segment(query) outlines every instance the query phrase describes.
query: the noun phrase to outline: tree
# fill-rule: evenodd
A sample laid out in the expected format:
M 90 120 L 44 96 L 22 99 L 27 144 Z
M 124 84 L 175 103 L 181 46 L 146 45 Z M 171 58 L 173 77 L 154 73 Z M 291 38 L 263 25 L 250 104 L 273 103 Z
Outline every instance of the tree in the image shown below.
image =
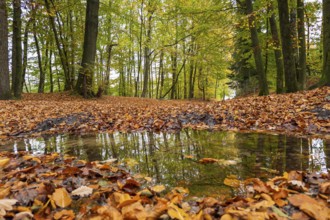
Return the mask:
M 272 35 L 272 39 L 274 48 L 274 54 L 275 58 L 277 75 L 276 80 L 276 93 L 278 93 L 279 94 L 284 92 L 284 78 L 283 80 L 284 74 L 283 61 L 282 52 L 280 48 L 280 42 L 278 30 L 274 11 L 272 2 L 271 2 L 269 8 L 270 6 L 269 10 L 271 11 L 271 15 L 269 19 L 270 27 Z
M 278 8 L 280 25 L 282 44 L 282 50 L 284 63 L 285 83 L 286 92 L 295 92 L 298 90 L 296 74 L 295 61 L 294 56 L 292 44 L 293 46 L 293 44 L 291 36 L 291 30 L 290 26 L 289 15 L 288 0 L 277 0 L 278 4 Z
M 330 0 L 323 0 L 323 18 L 322 22 L 323 28 L 323 75 L 321 80 L 321 84 L 326 84 L 324 85 L 330 86 Z
M 301 90 L 305 89 L 306 79 L 306 45 L 305 28 L 304 9 L 304 0 L 297 0 L 297 14 L 298 20 L 297 24 L 298 28 L 298 42 L 299 46 L 298 48 L 299 56 L 298 75 L 298 83 Z
M 8 45 L 8 24 L 7 17 L 6 0 L 0 0 L 0 24 L 1 22 L 0 31 L 0 50 L 2 54 L 1 53 L 0 60 L 0 99 L 10 99 L 11 97 L 10 84 L 9 76 Z
M 12 49 L 12 89 L 15 97 L 19 99 L 21 97 L 22 85 L 22 75 L 23 71 L 22 64 L 22 43 L 21 30 L 22 26 L 21 15 L 21 0 L 13 0 L 13 28 Z
M 267 79 L 263 64 L 261 47 L 259 41 L 257 29 L 256 24 L 255 16 L 253 11 L 253 7 L 252 0 L 246 0 L 246 12 L 249 17 L 249 27 L 250 31 L 253 50 L 256 68 L 257 72 L 258 72 L 259 82 L 259 95 L 269 95 Z
M 76 86 L 76 91 L 81 94 L 86 98 L 94 96 L 93 93 L 93 78 L 94 68 L 96 53 L 96 46 L 98 31 L 98 18 L 99 4 L 99 0 L 87 0 L 85 28 L 84 43 L 83 47 L 82 66 L 80 69 L 78 79 Z

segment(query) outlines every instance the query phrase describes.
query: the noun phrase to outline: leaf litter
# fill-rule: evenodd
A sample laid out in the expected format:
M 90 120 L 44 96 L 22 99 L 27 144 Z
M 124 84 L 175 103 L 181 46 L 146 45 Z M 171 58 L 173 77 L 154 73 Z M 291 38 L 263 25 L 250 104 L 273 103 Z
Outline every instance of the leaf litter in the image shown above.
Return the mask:
M 208 102 L 196 101 L 160 100 L 126 97 L 103 97 L 99 99 L 86 100 L 79 97 L 71 96 L 67 93 L 49 94 L 23 94 L 23 100 L 0 101 L 0 140 L 19 137 L 36 136 L 43 134 L 109 132 L 120 131 L 124 132 L 145 131 L 177 131 L 183 128 L 202 129 L 250 131 L 283 133 L 295 135 L 307 135 L 320 136 L 324 138 L 330 138 L 330 106 L 329 108 L 330 87 L 324 87 L 313 90 L 295 93 L 257 97 L 246 97 L 217 102 L 213 101 Z
M 199 198 L 195 197 L 187 197 L 189 193 L 187 189 L 179 187 L 168 189 L 162 185 L 154 185 L 141 175 L 132 176 L 125 167 L 118 163 L 103 161 L 96 161 L 90 162 L 79 160 L 73 157 L 64 156 L 56 153 L 43 155 L 30 155 L 25 152 L 12 153 L 2 152 L 0 156 L 9 160 L 7 164 L 1 168 L 3 173 L 0 180 L 0 219 L 127 219 L 143 220 L 148 219 L 194 219 L 198 220 L 219 219 L 225 220 L 242 219 L 316 219 L 325 220 L 330 219 L 330 174 L 307 173 L 300 171 L 292 171 L 265 181 L 255 178 L 240 180 L 235 176 L 228 176 L 223 183 L 235 189 L 240 188 L 241 193 L 237 196 L 226 200 L 210 197 Z M 292 183 L 293 181 L 300 182 L 303 187 Z

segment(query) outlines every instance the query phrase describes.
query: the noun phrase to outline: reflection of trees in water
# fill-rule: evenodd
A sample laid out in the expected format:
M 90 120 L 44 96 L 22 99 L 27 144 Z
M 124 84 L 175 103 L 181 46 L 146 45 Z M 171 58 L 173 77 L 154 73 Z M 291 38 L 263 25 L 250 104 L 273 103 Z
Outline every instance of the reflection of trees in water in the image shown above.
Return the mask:
M 122 133 L 87 135 L 65 135 L 54 137 L 47 137 L 36 139 L 28 139 L 23 142 L 17 142 L 16 148 L 22 150 L 28 149 L 32 152 L 41 151 L 45 153 L 54 152 L 66 153 L 86 160 L 104 160 L 117 157 L 119 161 L 129 158 L 136 160 L 139 164 L 134 167 L 134 171 L 154 177 L 156 181 L 165 184 L 191 186 L 195 191 L 221 187 L 226 176 L 235 175 L 241 179 L 252 177 L 269 177 L 275 174 L 266 171 L 277 170 L 282 173 L 289 170 L 301 170 L 312 169 L 318 166 L 317 158 L 310 161 L 310 155 L 317 149 L 306 139 L 288 137 L 284 135 L 276 135 L 223 132 L 212 132 L 192 130 L 183 130 L 182 132 L 173 134 L 167 133 L 154 133 L 148 132 L 127 134 Z M 226 160 L 236 160 L 238 164 L 226 166 L 219 164 L 199 164 L 197 160 L 208 157 Z M 322 141 L 318 148 L 323 154 L 324 166 L 330 166 L 330 144 Z

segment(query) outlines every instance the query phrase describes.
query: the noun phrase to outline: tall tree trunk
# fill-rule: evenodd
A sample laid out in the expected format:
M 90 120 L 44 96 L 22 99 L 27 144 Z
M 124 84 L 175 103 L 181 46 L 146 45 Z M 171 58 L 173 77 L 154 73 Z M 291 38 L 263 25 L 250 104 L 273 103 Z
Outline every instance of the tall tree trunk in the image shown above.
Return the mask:
M 278 6 L 280 25 L 282 44 L 282 48 L 284 64 L 285 82 L 286 92 L 295 92 L 298 90 L 295 65 L 294 56 L 292 49 L 292 41 L 290 29 L 289 15 L 288 0 L 277 0 L 278 2 Z
M 54 16 L 52 16 L 53 12 L 52 12 L 50 7 L 49 0 L 44 0 L 47 11 L 48 16 L 51 28 L 52 28 L 56 44 L 61 62 L 62 67 L 64 72 L 65 80 L 65 90 L 69 90 L 72 89 L 72 84 L 70 77 L 70 72 L 69 68 L 68 59 L 64 50 L 64 45 L 61 43 L 60 38 L 60 37 L 56 28 Z
M 36 20 L 34 18 L 33 29 L 33 33 L 36 49 L 38 61 L 39 73 L 40 71 L 39 80 L 38 93 L 42 93 L 44 92 L 45 76 L 45 75 L 42 64 L 41 49 L 40 51 L 39 41 L 37 36 L 37 32 L 36 28 L 37 28 L 36 24 Z
M 152 23 L 151 25 L 152 20 L 152 16 L 153 12 L 152 11 L 148 11 L 148 24 L 147 35 L 146 44 L 144 47 L 144 63 L 143 82 L 143 88 L 142 92 L 141 97 L 147 97 L 148 91 L 149 80 L 150 74 L 150 50 L 151 34 L 151 29 Z M 149 8 L 150 6 L 150 0 L 149 2 Z
M 9 71 L 8 40 L 8 26 L 7 15 L 6 0 L 0 0 L 0 49 L 1 53 L 0 60 L 0 100 L 9 99 L 11 98 L 10 84 Z
M 249 17 L 249 26 L 251 37 L 253 50 L 255 61 L 256 69 L 258 73 L 259 81 L 259 95 L 268 95 L 269 93 L 268 88 L 268 84 L 266 75 L 263 64 L 261 47 L 259 41 L 257 29 L 255 23 L 255 17 L 253 13 L 253 9 L 252 0 L 246 0 L 246 10 L 247 14 Z
M 321 81 L 321 83 L 326 85 L 329 86 L 330 86 L 330 0 L 323 0 L 323 19 L 322 23 L 323 27 L 323 75 Z
M 22 25 L 21 16 L 21 0 L 13 0 L 13 25 L 12 52 L 12 89 L 15 97 L 19 99 L 21 97 L 22 85 L 22 49 L 21 28 L 21 23 Z
M 270 7 L 270 11 L 272 11 L 271 17 L 269 19 L 272 36 L 273 45 L 274 47 L 274 51 L 276 66 L 277 73 L 276 88 L 276 93 L 279 94 L 284 92 L 284 70 L 283 63 L 282 52 L 280 48 L 280 42 L 279 35 L 274 12 L 273 6 L 271 3 Z
M 27 22 L 25 28 L 23 40 L 23 47 L 24 45 L 23 54 L 23 58 L 22 75 L 22 83 L 21 87 L 22 91 L 21 92 L 23 91 L 23 86 L 25 83 L 25 78 L 27 66 L 28 56 L 28 35 L 31 23 L 32 23 L 32 19 L 30 18 Z
M 49 73 L 50 89 L 50 93 L 53 93 L 54 91 L 54 85 L 53 78 L 52 63 L 52 57 L 53 53 L 52 49 L 50 49 L 49 54 Z
M 76 91 L 81 94 L 86 98 L 93 96 L 92 85 L 93 87 L 93 76 L 94 68 L 96 53 L 96 47 L 98 31 L 98 18 L 99 4 L 99 0 L 87 0 L 86 14 L 85 27 L 84 42 L 82 62 L 82 68 L 80 69 L 77 83 L 76 87 Z
M 306 45 L 305 28 L 304 9 L 304 0 L 297 0 L 297 12 L 298 20 L 297 24 L 298 30 L 298 35 L 299 51 L 298 80 L 298 84 L 301 90 L 304 90 L 306 86 Z

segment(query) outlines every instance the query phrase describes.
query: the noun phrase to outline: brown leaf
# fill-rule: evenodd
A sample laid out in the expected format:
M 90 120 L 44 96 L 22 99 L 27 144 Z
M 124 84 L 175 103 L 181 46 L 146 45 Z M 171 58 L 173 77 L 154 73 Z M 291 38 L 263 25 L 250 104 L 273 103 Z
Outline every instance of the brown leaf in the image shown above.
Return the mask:
M 203 158 L 198 161 L 198 162 L 203 164 L 212 163 L 216 163 L 220 160 L 213 158 Z
M 72 201 L 68 192 L 67 192 L 65 188 L 57 188 L 59 189 L 55 189 L 55 191 L 52 195 L 52 198 L 57 206 L 64 208 L 70 205 Z
M 60 211 L 55 213 L 54 215 L 54 219 L 58 220 L 59 219 L 71 220 L 75 219 L 75 215 L 73 211 L 71 210 L 62 210 Z
M 146 212 L 144 208 L 141 204 L 140 202 L 136 202 L 122 208 L 122 214 L 124 219 L 131 219 L 142 220 L 147 218 L 148 217 L 148 213 Z
M 329 182 L 321 183 L 319 187 L 320 194 L 321 193 L 326 194 L 330 194 L 330 180 Z

